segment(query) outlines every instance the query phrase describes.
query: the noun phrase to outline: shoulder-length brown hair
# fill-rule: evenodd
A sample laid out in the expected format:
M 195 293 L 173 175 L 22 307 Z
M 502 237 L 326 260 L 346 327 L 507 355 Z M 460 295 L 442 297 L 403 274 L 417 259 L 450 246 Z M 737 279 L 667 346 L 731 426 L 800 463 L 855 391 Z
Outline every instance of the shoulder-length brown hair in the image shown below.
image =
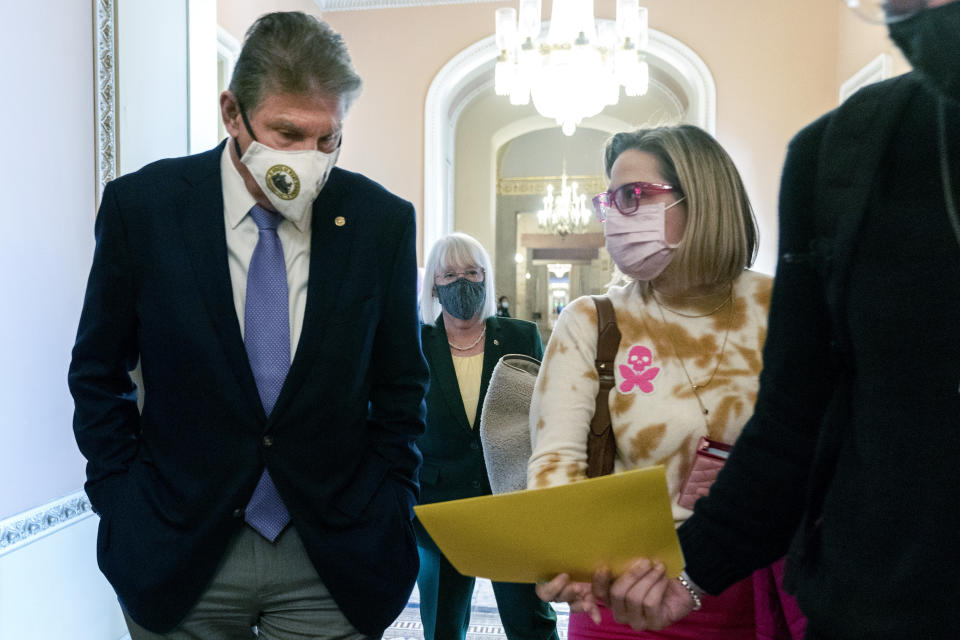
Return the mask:
M 665 181 L 679 188 L 684 196 L 687 215 L 686 228 L 670 267 L 682 287 L 731 282 L 753 263 L 757 254 L 759 235 L 756 218 L 739 174 L 731 158 L 710 134 L 691 124 L 647 129 L 615 134 L 607 143 L 604 150 L 605 169 L 608 179 L 615 160 L 625 151 L 631 149 L 651 154 L 656 158 Z

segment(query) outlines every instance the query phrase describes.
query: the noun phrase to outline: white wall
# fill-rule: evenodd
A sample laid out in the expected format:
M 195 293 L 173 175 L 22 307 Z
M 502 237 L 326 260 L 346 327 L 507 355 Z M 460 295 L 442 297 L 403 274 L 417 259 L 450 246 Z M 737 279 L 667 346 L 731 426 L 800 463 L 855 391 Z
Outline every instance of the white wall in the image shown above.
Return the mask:
M 66 373 L 93 247 L 92 227 L 95 213 L 93 51 L 91 2 L 45 2 L 32 4 L 29 19 L 0 19 L 0 37 L 5 54 L 0 57 L 0 75 L 5 83 L 1 105 L 4 151 L 0 156 L 0 175 L 4 176 L 3 228 L 0 238 L 0 393 L 0 519 L 77 490 L 84 480 L 83 463 L 74 443 L 71 426 L 72 402 L 67 390 Z
M 189 0 L 187 9 L 188 27 L 188 65 L 189 121 L 189 153 L 197 153 L 210 149 L 218 143 L 219 139 L 218 127 L 221 121 L 219 107 L 218 72 L 218 32 L 216 19 L 216 0 Z
M 4 176 L 3 232 L 0 237 L 0 362 L 0 520 L 75 491 L 84 483 L 83 462 L 72 435 L 72 402 L 66 386 L 66 374 L 92 255 L 96 197 L 92 2 L 37 3 L 29 20 L 0 20 L 0 40 L 13 55 L 0 55 L 0 77 L 4 77 L 4 98 L 0 103 L 6 149 L 0 156 L 0 175 Z M 119 137 L 121 173 L 157 158 L 187 153 L 186 3 L 151 3 L 123 0 L 118 8 L 120 99 Z M 139 41 L 142 53 L 132 53 Z
M 156 159 L 186 155 L 189 147 L 188 33 L 188 2 L 144 2 L 140 0 L 117 0 L 118 136 L 120 173 L 129 173 Z M 215 64 L 215 29 L 211 35 L 212 64 Z
M 0 20 L 0 38 L 6 55 L 0 56 L 0 75 L 4 80 L 4 96 L 0 104 L 6 149 L 0 156 L 0 175 L 4 176 L 3 232 L 0 236 L 0 426 L 0 638 L 114 640 L 123 636 L 115 597 L 97 569 L 94 552 L 97 517 L 74 518 L 60 531 L 47 537 L 37 535 L 11 552 L 10 544 L 24 520 L 13 516 L 77 491 L 84 481 L 84 464 L 71 434 L 72 402 L 66 386 L 66 373 L 92 254 L 96 190 L 95 166 L 92 2 L 35 2 L 27 19 Z M 21 532 L 36 529 L 46 513 Z
M 94 7 L 112 0 L 66 0 L 32 4 L 29 19 L 15 19 L 13 12 L 0 22 L 0 40 L 4 47 L 0 68 L 5 87 L 0 105 L 6 148 L 0 157 L 5 193 L 0 240 L 0 513 L 0 638 L 117 640 L 126 634 L 116 597 L 95 563 L 96 518 L 81 491 L 85 467 L 72 433 L 73 404 L 65 381 L 93 251 L 97 183 L 96 168 Z M 189 96 L 207 94 L 216 113 L 216 38 L 214 0 L 182 0 L 175 2 L 116 1 L 117 135 L 118 173 L 126 173 L 161 157 L 186 155 L 190 139 Z M 209 44 L 197 53 L 189 86 L 188 14 L 194 36 L 209 33 Z M 200 145 L 215 142 L 215 121 L 207 115 L 207 125 L 195 127 Z
M 0 639 L 59 640 L 116 640 L 127 635 L 123 617 L 112 589 L 98 569 L 94 552 L 99 519 L 90 513 L 83 494 L 79 492 L 70 500 L 59 505 L 46 505 L 33 513 L 25 514 L 31 527 L 43 527 L 45 518 L 63 518 L 63 522 L 54 526 L 48 536 L 42 529 L 14 548 L 0 546 Z M 6 525 L 24 531 L 16 525 L 23 523 L 8 520 Z M 82 504 L 83 511 L 78 511 L 78 503 Z M 65 516 L 64 508 L 72 509 Z

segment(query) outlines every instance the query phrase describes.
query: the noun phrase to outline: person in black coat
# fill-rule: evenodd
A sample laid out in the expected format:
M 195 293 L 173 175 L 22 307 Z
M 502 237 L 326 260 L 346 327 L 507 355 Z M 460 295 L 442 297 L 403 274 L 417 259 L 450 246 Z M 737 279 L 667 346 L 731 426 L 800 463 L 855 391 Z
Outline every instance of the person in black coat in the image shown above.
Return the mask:
M 511 316 L 509 310 L 509 300 L 507 296 L 500 296 L 497 307 L 496 313 L 497 317 L 503 317 L 510 318 Z
M 479 419 L 490 376 L 501 355 L 522 354 L 540 359 L 544 349 L 535 323 L 496 316 L 492 268 L 488 254 L 475 238 L 456 232 L 437 241 L 428 256 L 421 299 L 421 338 L 431 375 L 427 397 L 427 428 L 417 443 L 425 459 L 421 472 L 421 503 L 430 503 L 492 494 L 479 435 Z M 420 608 L 426 640 L 465 638 L 475 580 L 456 571 L 418 521 L 414 522 L 421 563 L 417 581 L 420 593 Z M 556 616 L 551 606 L 537 598 L 532 584 L 492 583 L 505 633 L 512 640 L 557 639 Z

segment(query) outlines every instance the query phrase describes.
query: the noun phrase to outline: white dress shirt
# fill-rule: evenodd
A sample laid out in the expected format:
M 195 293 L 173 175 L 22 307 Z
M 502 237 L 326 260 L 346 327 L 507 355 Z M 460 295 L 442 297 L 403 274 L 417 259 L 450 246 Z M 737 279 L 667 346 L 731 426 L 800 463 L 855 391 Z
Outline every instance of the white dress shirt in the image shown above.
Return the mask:
M 221 169 L 227 251 L 234 303 L 242 335 L 244 335 L 245 303 L 248 268 L 259 237 L 258 227 L 248 213 L 256 202 L 247 189 L 240 174 L 232 162 L 229 146 L 232 142 L 229 138 L 221 156 Z M 307 209 L 301 220 L 282 219 L 277 231 L 282 245 L 287 273 L 291 348 L 290 353 L 293 360 L 302 328 L 308 287 L 310 252 L 311 209 Z

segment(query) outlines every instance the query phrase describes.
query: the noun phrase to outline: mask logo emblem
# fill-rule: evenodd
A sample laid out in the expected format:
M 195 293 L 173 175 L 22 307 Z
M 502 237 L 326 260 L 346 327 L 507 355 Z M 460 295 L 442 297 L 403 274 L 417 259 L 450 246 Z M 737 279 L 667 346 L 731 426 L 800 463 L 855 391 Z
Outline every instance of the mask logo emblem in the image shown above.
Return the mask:
M 300 181 L 295 171 L 291 168 L 283 164 L 279 164 L 271 167 L 266 173 L 266 183 L 269 189 L 278 197 L 284 200 L 292 200 L 296 198 L 300 191 Z

